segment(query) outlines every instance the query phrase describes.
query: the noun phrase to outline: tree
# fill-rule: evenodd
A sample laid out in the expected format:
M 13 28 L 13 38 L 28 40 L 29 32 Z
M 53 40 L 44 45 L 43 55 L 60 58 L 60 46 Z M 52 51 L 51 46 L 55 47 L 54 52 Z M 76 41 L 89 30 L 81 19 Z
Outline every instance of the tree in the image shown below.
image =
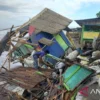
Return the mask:
M 100 18 L 100 11 L 96 14 L 97 18 Z

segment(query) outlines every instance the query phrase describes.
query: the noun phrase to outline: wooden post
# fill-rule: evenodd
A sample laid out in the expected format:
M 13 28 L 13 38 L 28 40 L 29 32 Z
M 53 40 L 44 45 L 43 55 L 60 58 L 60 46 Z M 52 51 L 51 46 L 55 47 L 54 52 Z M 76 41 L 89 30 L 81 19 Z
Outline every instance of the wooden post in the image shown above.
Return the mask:
M 11 53 L 8 58 L 8 64 L 9 62 L 8 70 L 10 70 L 10 65 L 11 57 Z M 9 53 L 11 49 L 11 48 L 10 46 L 9 49 Z
M 4 66 L 8 59 L 8 56 L 2 65 L 0 69 L 1 72 L 3 67 L 5 70 L 6 68 Z
M 68 35 L 66 32 L 66 35 L 70 41 L 72 45 L 72 50 L 73 48 L 76 49 L 74 42 L 68 32 Z

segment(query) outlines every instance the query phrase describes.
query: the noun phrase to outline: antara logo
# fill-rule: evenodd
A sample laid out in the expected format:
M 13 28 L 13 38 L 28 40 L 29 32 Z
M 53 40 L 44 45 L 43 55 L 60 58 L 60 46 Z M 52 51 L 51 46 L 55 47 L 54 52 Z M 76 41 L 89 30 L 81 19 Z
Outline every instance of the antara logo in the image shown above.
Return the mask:
M 91 94 L 99 94 L 100 96 L 100 89 L 92 89 L 90 93 Z
M 85 87 L 80 90 L 80 94 L 84 95 L 82 96 L 94 95 L 92 94 L 96 95 L 100 95 L 100 89 L 95 88 L 97 89 L 91 89 L 90 92 L 88 87 Z

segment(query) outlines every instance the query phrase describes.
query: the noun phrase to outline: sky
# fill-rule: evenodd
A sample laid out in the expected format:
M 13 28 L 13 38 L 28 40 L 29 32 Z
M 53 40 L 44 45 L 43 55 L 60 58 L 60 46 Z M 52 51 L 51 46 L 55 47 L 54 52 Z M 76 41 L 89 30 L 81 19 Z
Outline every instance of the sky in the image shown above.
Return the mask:
M 20 25 L 24 23 L 37 14 L 41 11 L 46 7 L 47 8 L 49 8 L 54 11 L 70 19 L 74 20 L 79 19 L 94 18 L 96 17 L 96 13 L 100 11 L 100 0 L 0 0 L 0 30 L 2 29 L 11 27 L 13 25 Z M 68 27 L 78 27 L 78 25 L 74 22 Z

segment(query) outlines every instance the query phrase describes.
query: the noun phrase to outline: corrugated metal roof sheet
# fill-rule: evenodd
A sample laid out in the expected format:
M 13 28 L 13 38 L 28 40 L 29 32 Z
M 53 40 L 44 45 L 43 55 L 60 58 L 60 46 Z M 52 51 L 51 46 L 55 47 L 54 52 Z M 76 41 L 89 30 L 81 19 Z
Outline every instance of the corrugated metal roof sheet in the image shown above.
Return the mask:
M 86 19 L 80 20 L 75 20 L 80 26 L 85 25 L 100 25 L 100 18 L 94 18 L 90 19 Z
M 34 69 L 30 67 L 31 68 L 20 67 L 18 68 L 17 68 L 11 71 L 7 72 L 6 71 L 3 75 L 3 78 L 6 79 L 4 77 L 7 77 L 6 81 L 9 82 L 11 81 L 11 83 L 19 86 L 25 89 L 30 89 L 34 87 L 40 82 L 46 79 L 46 78 L 41 75 L 40 75 L 36 72 L 38 71 Z M 39 70 L 47 77 L 50 78 L 51 76 L 52 70 L 50 69 L 45 69 L 47 70 L 44 69 Z

